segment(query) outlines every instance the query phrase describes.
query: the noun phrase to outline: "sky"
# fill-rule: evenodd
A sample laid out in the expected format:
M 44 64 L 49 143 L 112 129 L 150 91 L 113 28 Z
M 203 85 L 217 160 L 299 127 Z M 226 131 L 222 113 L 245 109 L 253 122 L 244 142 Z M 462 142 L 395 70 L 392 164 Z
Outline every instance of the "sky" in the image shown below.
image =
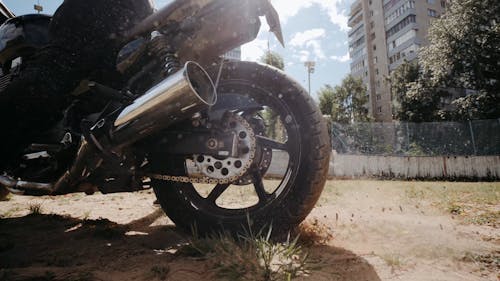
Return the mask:
M 317 99 L 316 93 L 324 84 L 338 85 L 349 72 L 349 61 L 347 37 L 347 26 L 349 7 L 353 0 L 271 0 L 280 15 L 282 27 L 285 39 L 285 49 L 281 46 L 271 33 L 264 19 L 261 31 L 255 40 L 242 46 L 242 56 L 243 60 L 257 61 L 268 48 L 268 39 L 270 49 L 280 54 L 285 59 L 285 71 L 294 79 L 303 85 L 306 90 L 308 86 L 308 77 L 304 62 L 309 60 L 316 61 L 315 73 L 311 77 L 311 90 L 313 97 Z M 40 3 L 44 8 L 44 13 L 52 14 L 62 2 L 62 0 L 2 0 L 16 15 L 34 13 L 33 4 Z M 171 0 L 156 0 L 156 7 L 162 7 Z

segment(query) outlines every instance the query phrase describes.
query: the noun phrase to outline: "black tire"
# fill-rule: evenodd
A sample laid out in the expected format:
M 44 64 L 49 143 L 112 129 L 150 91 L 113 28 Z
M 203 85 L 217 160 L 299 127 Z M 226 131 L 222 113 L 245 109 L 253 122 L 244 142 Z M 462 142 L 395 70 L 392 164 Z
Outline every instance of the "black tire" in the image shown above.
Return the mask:
M 236 233 L 242 230 L 242 226 L 248 226 L 250 220 L 253 230 L 259 230 L 267 226 L 272 225 L 274 235 L 280 235 L 293 229 L 305 219 L 316 203 L 323 189 L 327 177 L 331 148 L 325 122 L 319 110 L 307 93 L 299 84 L 287 77 L 285 73 L 269 66 L 248 62 L 231 62 L 224 65 L 218 89 L 220 97 L 226 94 L 233 92 L 235 87 L 242 87 L 252 95 L 265 94 L 279 100 L 295 122 L 298 139 L 293 141 L 293 145 L 300 144 L 299 156 L 294 155 L 298 160 L 297 165 L 292 168 L 291 159 L 287 171 L 296 171 L 289 174 L 287 182 L 281 181 L 283 187 L 281 193 L 275 193 L 272 199 L 266 200 L 265 204 L 238 210 L 233 210 L 206 208 L 196 202 L 203 200 L 200 196 L 195 194 L 192 184 L 187 184 L 153 180 L 152 185 L 159 201 L 165 212 L 178 227 L 187 230 L 195 226 L 200 235 L 223 230 Z M 152 159 L 152 163 L 156 171 L 167 170 L 171 173 L 183 174 L 183 162 L 170 159 L 169 161 Z M 215 77 L 218 68 L 208 70 Z

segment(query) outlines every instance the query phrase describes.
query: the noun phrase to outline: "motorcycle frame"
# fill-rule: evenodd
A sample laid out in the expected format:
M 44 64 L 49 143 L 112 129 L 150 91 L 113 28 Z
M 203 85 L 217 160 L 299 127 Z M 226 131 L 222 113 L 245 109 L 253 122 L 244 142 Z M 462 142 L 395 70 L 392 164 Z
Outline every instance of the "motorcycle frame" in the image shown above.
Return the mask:
M 124 34 L 124 43 L 158 30 L 167 36 L 172 47 L 176 51 L 181 63 L 186 64 L 195 61 L 203 65 L 209 64 L 222 55 L 238 46 L 255 39 L 261 27 L 259 16 L 265 16 L 271 28 L 282 44 L 283 40 L 278 14 L 268 0 L 235 0 L 231 1 L 219 0 L 177 0 L 145 19 L 135 27 Z M 104 152 L 94 138 L 88 139 L 83 139 L 74 163 L 63 176 L 52 185 L 39 183 L 18 181 L 6 176 L 0 176 L 0 184 L 13 189 L 45 191 L 49 194 L 63 194 L 75 192 L 71 186 L 80 181 L 79 177 L 83 175 L 90 176 L 92 170 L 99 166 L 102 161 L 99 150 Z M 179 79 L 171 78 L 174 84 L 180 84 L 189 89 L 189 81 L 184 79 L 182 73 Z M 123 147 L 134 144 L 128 141 L 124 144 L 120 142 L 113 144 L 114 148 Z M 170 92 L 174 88 L 166 87 L 161 92 Z M 120 133 L 121 125 L 114 129 L 114 133 Z M 124 132 L 123 136 L 132 136 L 129 132 Z M 225 13 L 224 16 L 220 16 L 221 11 Z M 135 130 L 130 131 L 135 134 Z

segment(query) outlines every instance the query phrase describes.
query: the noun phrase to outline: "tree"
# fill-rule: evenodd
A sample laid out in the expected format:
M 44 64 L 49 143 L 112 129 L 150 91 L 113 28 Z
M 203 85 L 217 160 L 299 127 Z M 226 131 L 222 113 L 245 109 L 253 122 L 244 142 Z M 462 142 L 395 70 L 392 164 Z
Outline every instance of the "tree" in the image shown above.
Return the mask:
M 429 82 L 430 80 L 428 74 L 423 73 L 417 61 L 411 62 L 405 61 L 392 72 L 388 78 L 390 85 L 390 90 L 392 95 L 393 109 L 393 115 L 394 119 L 403 121 L 418 122 L 434 121 L 437 119 L 441 119 L 443 114 L 441 110 L 441 98 L 449 94 L 437 87 L 432 86 Z
M 394 119 L 407 121 L 407 112 L 412 110 L 411 105 L 406 95 L 411 85 L 410 83 L 417 83 L 419 76 L 419 66 L 417 62 L 411 62 L 405 61 L 393 71 L 388 78 L 390 85 L 390 90 L 392 95 L 393 111 L 393 115 Z
M 321 88 L 318 93 L 319 99 L 319 108 L 323 115 L 331 115 L 334 99 L 335 92 L 333 87 L 331 85 L 327 84 Z
M 370 121 L 371 119 L 368 115 L 367 105 L 368 101 L 367 90 L 361 79 L 349 75 L 344 78 L 340 85 L 333 88 L 326 84 L 318 93 L 320 100 L 320 108 L 324 114 L 330 114 L 332 121 L 341 123 L 362 122 Z
M 284 70 L 284 60 L 282 56 L 275 52 L 269 51 L 267 51 L 260 57 L 259 61 L 266 64 L 273 66 L 281 70 Z
M 448 10 L 441 18 L 434 21 L 429 31 L 429 45 L 423 48 L 420 55 L 420 60 L 424 73 L 429 73 L 431 86 L 437 88 L 442 87 L 466 90 L 475 94 L 455 100 L 452 104 L 456 105 L 455 118 L 461 119 L 474 118 L 500 118 L 500 110 L 497 108 L 500 100 L 500 47 L 500 0 L 455 0 L 449 2 Z
M 412 122 L 430 122 L 442 119 L 441 102 L 441 98 L 449 94 L 448 93 L 440 89 L 428 85 L 425 80 L 420 80 L 417 82 L 411 82 L 407 84 L 408 89 L 401 103 L 401 109 L 399 113 L 400 120 Z

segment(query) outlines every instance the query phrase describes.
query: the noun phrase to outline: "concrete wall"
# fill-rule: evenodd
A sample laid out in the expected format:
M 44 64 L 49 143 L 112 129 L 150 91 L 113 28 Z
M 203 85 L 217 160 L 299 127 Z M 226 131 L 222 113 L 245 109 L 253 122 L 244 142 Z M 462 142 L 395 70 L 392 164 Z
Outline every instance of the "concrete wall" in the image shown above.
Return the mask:
M 344 177 L 348 178 L 367 177 L 395 178 L 408 179 L 448 179 L 453 180 L 460 179 L 483 180 L 500 180 L 500 156 L 452 156 L 418 157 L 378 156 L 354 155 L 349 155 L 332 153 L 329 170 L 329 175 L 333 177 Z M 274 151 L 273 154 L 273 160 L 267 174 L 277 176 L 282 174 L 285 169 L 284 165 L 288 162 L 288 157 L 286 153 Z

